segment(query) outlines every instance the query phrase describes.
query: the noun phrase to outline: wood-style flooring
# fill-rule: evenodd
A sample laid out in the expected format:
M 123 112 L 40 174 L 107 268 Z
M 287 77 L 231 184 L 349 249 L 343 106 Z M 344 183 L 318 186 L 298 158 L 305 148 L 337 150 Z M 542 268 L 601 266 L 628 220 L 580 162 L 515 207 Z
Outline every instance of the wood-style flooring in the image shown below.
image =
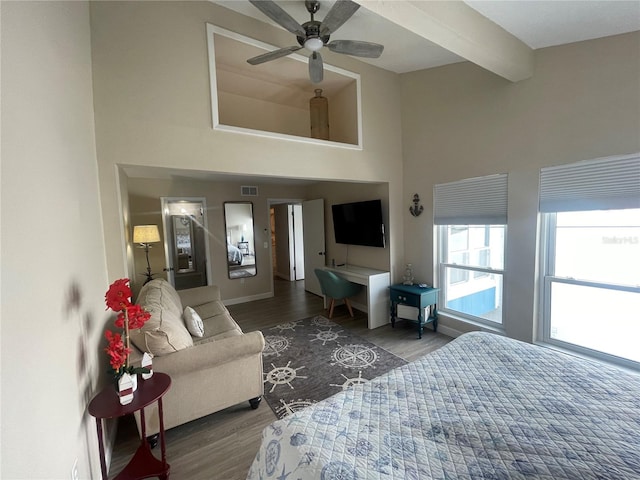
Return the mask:
M 264 400 L 257 410 L 251 410 L 248 401 L 172 429 L 166 432 L 167 460 L 171 467 L 170 478 L 176 480 L 244 480 L 260 444 L 262 430 L 277 418 Z M 275 297 L 267 299 L 229 306 L 230 313 L 245 332 L 263 330 L 281 323 L 320 314 L 329 315 L 323 308 L 322 298 L 304 291 L 304 281 L 292 282 L 274 279 Z M 433 332 L 429 326 L 425 329 L 422 339 L 418 339 L 415 323 L 398 321 L 394 329 L 389 325 L 372 330 L 367 329 L 367 314 L 354 309 L 354 318 L 349 317 L 346 306 L 342 305 L 335 308 L 332 320 L 358 335 L 408 361 L 412 361 L 423 355 L 433 351 L 452 340 L 449 336 Z M 111 479 L 127 464 L 140 442 L 135 424 L 132 417 L 120 419 L 110 470 Z M 153 452 L 160 456 L 159 445 Z

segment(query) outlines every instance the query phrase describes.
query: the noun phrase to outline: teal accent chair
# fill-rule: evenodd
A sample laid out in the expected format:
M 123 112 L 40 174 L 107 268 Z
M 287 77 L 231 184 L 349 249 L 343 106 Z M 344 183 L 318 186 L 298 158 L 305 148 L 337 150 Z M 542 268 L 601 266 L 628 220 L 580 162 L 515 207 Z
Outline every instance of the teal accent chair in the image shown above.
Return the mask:
M 345 279 L 330 271 L 322 269 L 315 269 L 314 271 L 319 281 L 323 295 L 330 301 L 329 308 L 329 318 L 332 318 L 334 306 L 336 300 L 344 300 L 344 301 L 352 318 L 354 315 L 349 299 L 355 295 L 360 291 L 361 286 Z

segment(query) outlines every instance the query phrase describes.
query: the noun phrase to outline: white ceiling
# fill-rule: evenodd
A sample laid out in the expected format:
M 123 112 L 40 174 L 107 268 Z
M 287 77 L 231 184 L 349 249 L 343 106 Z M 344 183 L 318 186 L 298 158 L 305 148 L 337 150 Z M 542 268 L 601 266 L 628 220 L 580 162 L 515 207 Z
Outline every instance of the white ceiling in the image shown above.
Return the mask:
M 525 0 L 469 0 L 464 3 L 533 49 L 581 41 L 640 30 L 640 1 L 612 0 L 539 0 L 535 1 Z M 404 73 L 459 62 L 465 59 L 367 9 L 386 2 L 362 2 L 362 7 L 333 35 L 332 39 L 363 40 L 383 44 L 385 49 L 380 59 L 360 59 L 365 62 L 396 73 Z M 246 0 L 212 0 L 217 4 L 272 25 L 277 25 Z M 277 0 L 278 4 L 301 24 L 310 19 L 303 0 Z M 335 0 L 322 0 L 316 18 L 322 20 Z M 278 47 L 298 45 L 292 33 L 290 45 L 278 45 Z M 401 0 L 386 1 L 389 5 L 407 3 Z M 412 3 L 422 3 L 428 0 L 421 0 Z

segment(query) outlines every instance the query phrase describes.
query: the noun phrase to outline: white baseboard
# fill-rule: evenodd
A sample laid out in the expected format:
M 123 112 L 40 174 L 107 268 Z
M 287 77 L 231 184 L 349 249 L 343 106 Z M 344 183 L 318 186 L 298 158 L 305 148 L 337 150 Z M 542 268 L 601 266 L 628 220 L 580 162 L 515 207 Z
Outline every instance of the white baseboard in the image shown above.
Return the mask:
M 238 304 L 262 299 L 271 298 L 274 296 L 270 291 L 265 293 L 243 297 L 239 297 L 231 299 L 223 300 L 223 303 L 225 306 Z
M 439 324 L 437 332 L 452 337 L 452 338 L 456 338 L 462 335 L 462 334 L 466 332 L 463 332 L 447 326 Z

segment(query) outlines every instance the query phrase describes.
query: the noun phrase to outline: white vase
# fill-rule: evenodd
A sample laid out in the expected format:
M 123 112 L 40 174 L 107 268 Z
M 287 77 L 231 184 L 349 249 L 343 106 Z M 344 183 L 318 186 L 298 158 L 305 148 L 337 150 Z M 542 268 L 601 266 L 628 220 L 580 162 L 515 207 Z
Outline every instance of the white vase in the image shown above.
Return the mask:
M 134 393 L 137 389 L 138 385 L 138 375 L 136 374 L 131 374 L 132 390 Z
M 132 376 L 126 373 L 124 373 L 119 379 L 117 388 L 118 392 L 119 400 L 122 405 L 126 405 L 132 402 L 134 396 L 134 392 L 137 387 L 137 376 L 135 375 Z

